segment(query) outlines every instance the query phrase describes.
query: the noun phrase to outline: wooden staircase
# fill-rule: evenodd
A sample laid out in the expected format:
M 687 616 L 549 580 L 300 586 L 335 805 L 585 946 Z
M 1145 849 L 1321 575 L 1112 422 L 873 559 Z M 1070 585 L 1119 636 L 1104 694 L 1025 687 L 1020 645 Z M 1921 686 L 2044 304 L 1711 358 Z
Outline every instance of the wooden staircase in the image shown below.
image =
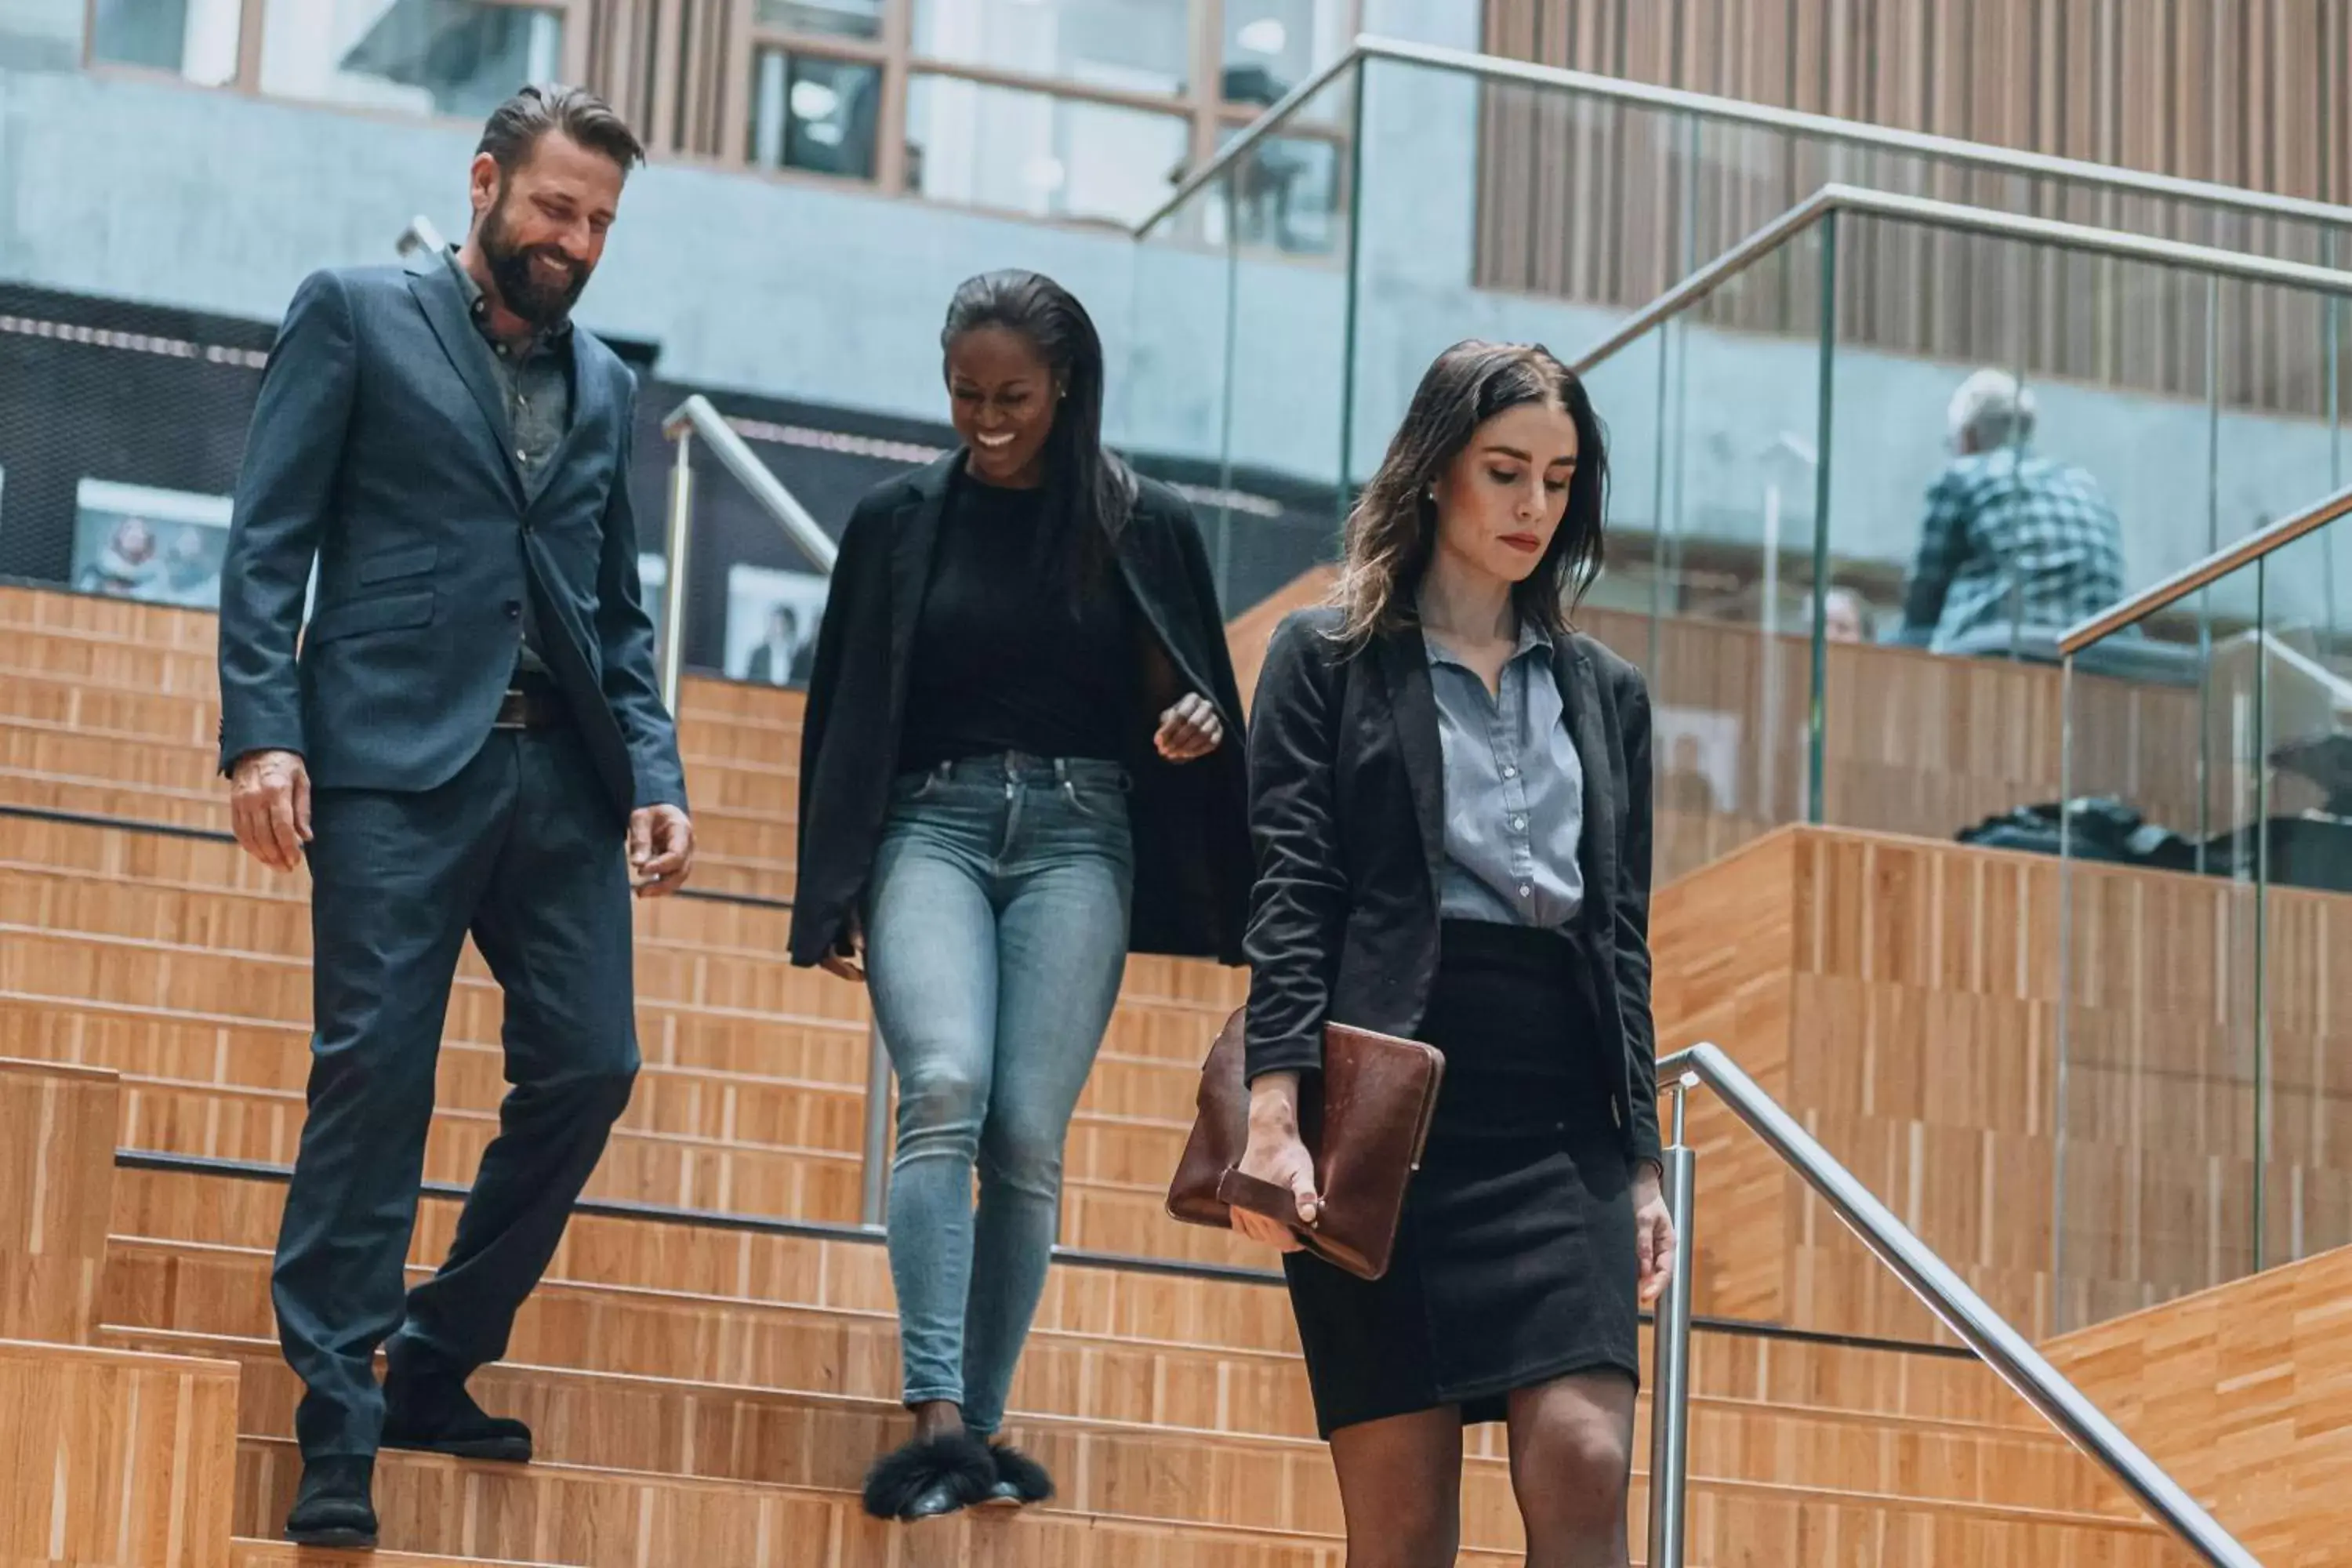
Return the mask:
M 1055 1468 L 1063 1496 L 1019 1517 L 984 1513 L 909 1530 L 865 1520 L 854 1494 L 866 1463 L 902 1431 L 888 1278 L 881 1247 L 855 1232 L 867 1035 L 862 991 L 783 963 L 784 910 L 706 898 L 650 905 L 638 914 L 639 1026 L 648 1066 L 590 1194 L 680 1212 L 580 1215 L 501 1363 L 476 1384 L 489 1406 L 532 1421 L 542 1458 L 524 1468 L 388 1454 L 378 1473 L 387 1563 L 733 1564 L 782 1567 L 1341 1568 L 1339 1514 L 1282 1291 L 1261 1279 L 1057 1264 L 1013 1397 L 1013 1435 Z M 282 1166 L 300 1129 L 310 938 L 304 889 L 207 837 L 0 816 L 0 1564 L 288 1564 L 345 1561 L 272 1544 L 299 1469 L 289 1437 L 295 1387 L 274 1346 L 267 1282 L 282 1187 L 264 1173 L 116 1164 L 115 1148 Z M 1763 1322 L 1703 1327 L 1695 1343 L 1690 1532 L 1696 1563 L 2133 1568 L 2189 1559 L 1976 1362 L 1938 1347 L 1772 1333 Z M 210 617 L 25 590 L 0 590 L 0 801 L 205 829 L 226 826 L 213 766 Z M 1202 965 L 1138 960 L 1070 1140 L 1065 1244 L 1161 1260 L 1266 1268 L 1234 1238 L 1167 1222 L 1160 1198 L 1187 1121 L 1199 1053 L 1241 993 L 1240 976 Z M 691 680 L 680 727 L 709 858 L 698 886 L 770 901 L 789 896 L 796 702 L 789 694 Z M 427 1178 L 462 1184 L 472 1173 L 500 1095 L 497 995 L 470 953 L 449 1016 Z M 1499 1429 L 1476 1435 L 1465 1480 L 1465 1564 L 1518 1560 Z M 1739 1239 L 1758 1198 L 1702 1165 L 1701 1267 L 1747 1268 Z M 1661 900 L 1661 1002 L 1696 1008 L 1709 922 L 1675 923 Z M 411 1267 L 427 1268 L 447 1246 L 457 1205 L 436 1196 L 422 1205 Z M 1715 1036 L 1745 1060 L 1738 1029 Z

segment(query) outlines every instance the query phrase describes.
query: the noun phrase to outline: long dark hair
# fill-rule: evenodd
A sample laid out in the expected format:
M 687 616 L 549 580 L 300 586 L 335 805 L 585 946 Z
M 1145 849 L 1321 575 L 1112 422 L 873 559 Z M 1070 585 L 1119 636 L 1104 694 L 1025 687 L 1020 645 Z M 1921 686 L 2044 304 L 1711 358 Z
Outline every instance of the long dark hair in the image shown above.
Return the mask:
M 974 276 L 959 286 L 950 302 L 940 337 L 943 357 L 959 337 L 982 327 L 1000 327 L 1025 337 L 1055 374 L 1059 396 L 1044 450 L 1045 523 L 1038 541 L 1041 570 L 1062 580 L 1076 598 L 1098 583 L 1129 517 L 1136 491 L 1135 479 L 1125 465 L 1102 447 L 1101 431 L 1105 396 L 1105 362 L 1098 332 L 1078 299 L 1053 279 L 1032 270 L 1004 269 Z
M 1354 647 L 1410 620 L 1412 597 L 1433 551 L 1438 518 L 1431 489 L 1482 424 L 1512 406 L 1545 403 L 1569 413 L 1578 434 L 1578 456 L 1560 525 L 1535 570 L 1513 590 L 1514 607 L 1520 619 L 1557 637 L 1602 565 L 1607 465 L 1604 431 L 1580 379 L 1544 347 L 1465 340 L 1443 352 L 1426 371 L 1380 468 L 1358 500 L 1346 523 L 1343 559 L 1333 599 L 1342 612 L 1339 640 Z

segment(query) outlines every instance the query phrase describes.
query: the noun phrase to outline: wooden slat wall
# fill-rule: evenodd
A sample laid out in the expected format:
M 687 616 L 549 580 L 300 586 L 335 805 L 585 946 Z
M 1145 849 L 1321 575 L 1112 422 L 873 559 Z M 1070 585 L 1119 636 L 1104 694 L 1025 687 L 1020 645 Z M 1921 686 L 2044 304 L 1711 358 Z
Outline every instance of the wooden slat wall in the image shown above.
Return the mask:
M 239 1370 L 229 1363 L 0 1341 L 0 1563 L 43 1568 L 227 1568 L 235 1495 L 235 1430 Z
M 120 1114 L 117 1077 L 110 1071 L 45 1062 L 0 1058 L 0 1340 L 88 1343 L 93 1335 L 111 1203 L 114 1139 Z
M 2343 102 L 2352 89 L 2352 17 L 2330 0 L 1486 0 L 1486 48 L 1495 53 L 1826 114 L 2316 199 L 2352 202 L 2352 152 Z M 1633 306 L 1832 179 L 2351 267 L 2352 235 L 2037 182 L 1569 100 L 1557 92 L 1491 89 L 1485 100 L 1477 279 L 1481 286 Z M 1870 222 L 1850 222 L 1841 242 L 1840 333 L 1844 342 L 2202 399 L 2210 388 L 2226 405 L 2324 414 L 2328 317 L 2314 298 L 2236 284 L 2209 296 L 2205 279 Z M 1708 302 L 1705 320 L 1798 335 L 1816 331 L 1818 275 L 1809 258 Z M 2209 373 L 2208 332 L 2221 346 Z
M 732 75 L 751 70 L 748 12 L 735 0 L 584 0 L 572 23 L 588 28 L 586 84 L 606 96 L 644 138 L 650 153 L 736 159 L 742 151 L 742 128 L 733 122 L 749 84 L 733 82 Z
M 2190 1494 L 2205 1501 L 2247 1548 L 2267 1563 L 2319 1564 L 2341 1560 L 2345 1549 L 2343 1486 L 2352 1452 L 2347 1402 L 2352 1395 L 2352 1250 L 2340 1251 L 2068 1336 L 2046 1348 L 2051 1359 Z
M 2068 910 L 2058 860 L 1828 828 L 1780 831 L 1659 893 L 1654 910 L 1654 994 L 1661 1050 L 1715 1039 L 1995 1307 L 2030 1334 L 2112 1318 L 2248 1274 L 2254 1266 L 2255 1093 L 2252 1007 L 2257 916 L 2268 922 L 2271 1260 L 2352 1244 L 2352 1105 L 2326 1070 L 2340 1051 L 2346 966 L 2329 961 L 2352 905 L 2341 896 L 2278 889 L 2266 898 L 2210 879 L 2095 865 L 2078 868 Z M 1699 1153 L 1699 1310 L 1773 1319 L 1818 1330 L 1909 1337 L 1936 1331 L 1920 1306 L 1751 1135 L 1702 1094 L 1695 1100 L 1691 1142 Z M 2060 1126 L 2064 1130 L 2065 1246 L 2053 1247 Z M 2061 1010 L 2066 1026 L 2064 1108 L 2058 1109 Z

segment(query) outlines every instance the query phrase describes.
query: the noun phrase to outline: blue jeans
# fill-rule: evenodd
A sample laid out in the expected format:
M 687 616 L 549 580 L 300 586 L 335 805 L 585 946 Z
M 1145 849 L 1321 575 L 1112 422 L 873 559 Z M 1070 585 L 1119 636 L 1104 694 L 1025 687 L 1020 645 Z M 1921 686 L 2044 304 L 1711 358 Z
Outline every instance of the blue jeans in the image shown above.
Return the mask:
M 868 893 L 866 963 L 875 1014 L 900 1088 L 887 1217 L 888 1251 L 900 1316 L 904 1402 L 955 1401 L 970 1428 L 985 1435 L 999 1427 L 1016 1363 L 1044 1286 L 1058 1222 L 1063 1147 L 1068 1124 L 1110 1017 L 1125 966 L 1134 860 L 1123 771 L 1111 763 L 999 755 L 947 765 L 897 781 Z

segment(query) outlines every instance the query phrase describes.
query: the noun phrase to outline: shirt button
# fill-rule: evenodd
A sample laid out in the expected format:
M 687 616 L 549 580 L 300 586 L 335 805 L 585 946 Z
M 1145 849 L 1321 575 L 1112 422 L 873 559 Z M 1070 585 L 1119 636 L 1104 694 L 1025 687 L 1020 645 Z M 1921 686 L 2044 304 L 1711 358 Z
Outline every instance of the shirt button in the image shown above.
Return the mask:
M 1523 899 L 1530 898 L 1532 889 L 1530 885 L 1522 883 L 1517 889 L 1518 895 Z
M 1517 769 L 1512 765 L 1505 765 L 1501 771 L 1501 776 L 1507 780 L 1513 779 L 1517 776 Z
M 516 600 L 508 600 L 502 607 L 506 617 L 511 620 L 520 619 L 521 613 L 521 604 Z
M 1514 816 L 1510 820 L 1510 826 L 1514 831 L 1524 830 L 1526 824 L 1525 816 Z

